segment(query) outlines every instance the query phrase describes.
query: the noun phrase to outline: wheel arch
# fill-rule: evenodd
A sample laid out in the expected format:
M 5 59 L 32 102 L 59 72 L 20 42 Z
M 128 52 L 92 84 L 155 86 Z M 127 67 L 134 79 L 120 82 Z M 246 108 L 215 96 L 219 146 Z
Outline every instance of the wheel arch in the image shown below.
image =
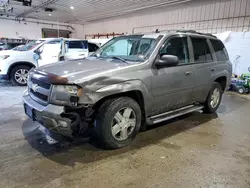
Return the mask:
M 135 99 L 143 108 L 146 112 L 148 110 L 150 105 L 148 103 L 152 101 L 152 97 L 145 83 L 140 80 L 127 80 L 127 81 L 111 84 L 102 84 L 107 86 L 105 86 L 96 88 L 97 84 L 86 87 L 82 86 L 86 90 L 81 98 L 80 96 L 79 103 L 84 104 L 91 104 L 93 105 L 101 103 L 101 102 L 111 98 L 116 98 L 122 96 L 128 96 Z M 143 102 L 145 101 L 149 101 L 147 103 Z M 142 99 L 141 101 L 138 99 Z
M 116 98 L 125 97 L 129 97 L 136 101 L 139 105 L 140 107 L 142 116 L 140 117 L 142 118 L 141 129 L 144 130 L 146 129 L 146 126 L 144 122 L 146 121 L 146 112 L 145 99 L 143 95 L 142 91 L 138 90 L 129 90 L 131 91 L 127 91 L 119 93 L 109 95 L 104 97 L 98 101 L 94 104 L 93 109 L 94 109 L 96 113 L 101 106 L 101 105 L 108 101 Z
M 98 101 L 97 101 L 93 107 L 96 109 L 98 109 L 105 101 L 116 98 L 125 97 L 129 97 L 135 100 L 139 105 L 142 111 L 145 111 L 145 105 L 143 93 L 139 90 L 129 90 L 131 91 L 120 92 L 122 93 L 117 93 L 106 96 L 102 98 Z
M 92 97 L 92 101 L 94 101 L 94 108 L 97 109 L 106 101 L 114 98 L 125 97 L 129 97 L 135 100 L 139 105 L 141 109 L 143 117 L 142 118 L 144 121 L 150 109 L 150 102 L 152 101 L 152 97 L 145 83 L 140 80 L 128 80 L 128 81 L 110 85 L 104 87 L 99 89 L 94 93 L 98 94 L 93 98 Z
M 14 67 L 23 65 L 28 66 L 32 68 L 36 67 L 35 66 L 33 63 L 24 61 L 20 61 L 22 62 L 16 62 L 10 65 L 10 67 L 9 67 L 7 75 L 10 77 L 11 72 Z
M 221 85 L 223 93 L 226 89 L 227 81 L 227 77 L 225 76 L 221 76 L 217 78 L 213 81 L 219 83 Z

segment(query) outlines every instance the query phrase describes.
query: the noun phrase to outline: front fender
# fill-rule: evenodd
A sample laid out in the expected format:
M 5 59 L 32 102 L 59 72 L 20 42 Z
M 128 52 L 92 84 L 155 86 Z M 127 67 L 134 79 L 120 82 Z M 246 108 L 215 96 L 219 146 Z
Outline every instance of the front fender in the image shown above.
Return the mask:
M 146 109 L 146 112 L 150 105 L 149 104 L 150 101 L 152 101 L 152 96 L 151 96 L 147 87 L 141 80 L 131 80 L 123 82 L 122 82 L 106 86 L 99 89 L 95 92 L 84 93 L 85 97 L 84 95 L 83 100 L 80 99 L 79 103 L 85 103 L 86 105 L 86 101 L 89 104 L 94 104 L 100 100 L 106 97 L 131 91 L 140 91 L 142 94 L 145 102 L 145 111 Z

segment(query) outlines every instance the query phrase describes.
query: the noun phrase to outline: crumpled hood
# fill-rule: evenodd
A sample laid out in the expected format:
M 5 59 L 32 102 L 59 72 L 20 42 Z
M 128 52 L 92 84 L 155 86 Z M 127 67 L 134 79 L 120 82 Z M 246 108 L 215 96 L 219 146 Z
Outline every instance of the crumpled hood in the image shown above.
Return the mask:
M 115 69 L 119 69 L 122 67 L 129 66 L 129 64 L 126 64 L 122 62 L 110 61 L 106 60 L 92 59 L 87 59 L 77 60 L 63 61 L 43 66 L 38 68 L 39 71 L 42 71 L 47 73 L 51 73 L 55 75 L 67 78 L 70 83 L 77 83 L 77 79 L 79 82 L 80 78 L 82 81 L 84 78 L 91 77 L 97 77 L 101 75 L 102 74 L 110 74 L 108 73 Z

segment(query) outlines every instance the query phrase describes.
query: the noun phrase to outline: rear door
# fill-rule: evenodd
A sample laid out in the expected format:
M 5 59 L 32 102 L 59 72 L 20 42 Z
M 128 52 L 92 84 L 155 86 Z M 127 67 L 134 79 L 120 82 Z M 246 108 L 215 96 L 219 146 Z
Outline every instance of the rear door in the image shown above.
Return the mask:
M 191 40 L 193 57 L 192 56 L 193 69 L 195 80 L 194 84 L 195 84 L 194 92 L 193 93 L 193 97 L 194 101 L 200 102 L 204 102 L 205 101 L 209 91 L 211 88 L 210 82 L 212 77 L 215 70 L 214 66 L 216 66 L 215 57 L 212 55 L 213 53 L 209 39 L 202 37 L 190 37 Z

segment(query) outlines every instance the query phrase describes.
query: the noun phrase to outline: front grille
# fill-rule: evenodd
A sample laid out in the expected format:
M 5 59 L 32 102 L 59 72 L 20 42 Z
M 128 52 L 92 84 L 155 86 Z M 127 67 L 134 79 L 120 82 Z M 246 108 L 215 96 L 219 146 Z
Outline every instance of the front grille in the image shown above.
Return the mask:
M 42 100 L 47 102 L 48 100 L 48 96 L 42 94 L 37 92 L 34 92 L 31 88 L 30 91 L 33 95 Z
M 28 82 L 28 90 L 30 95 L 33 99 L 41 104 L 45 105 L 48 104 L 50 91 L 51 85 L 52 84 L 47 83 L 33 77 L 31 77 Z
M 45 88 L 49 90 L 50 88 L 50 86 L 51 84 L 41 81 L 32 77 L 31 80 L 32 83 L 35 84 L 36 84 L 41 87 Z

